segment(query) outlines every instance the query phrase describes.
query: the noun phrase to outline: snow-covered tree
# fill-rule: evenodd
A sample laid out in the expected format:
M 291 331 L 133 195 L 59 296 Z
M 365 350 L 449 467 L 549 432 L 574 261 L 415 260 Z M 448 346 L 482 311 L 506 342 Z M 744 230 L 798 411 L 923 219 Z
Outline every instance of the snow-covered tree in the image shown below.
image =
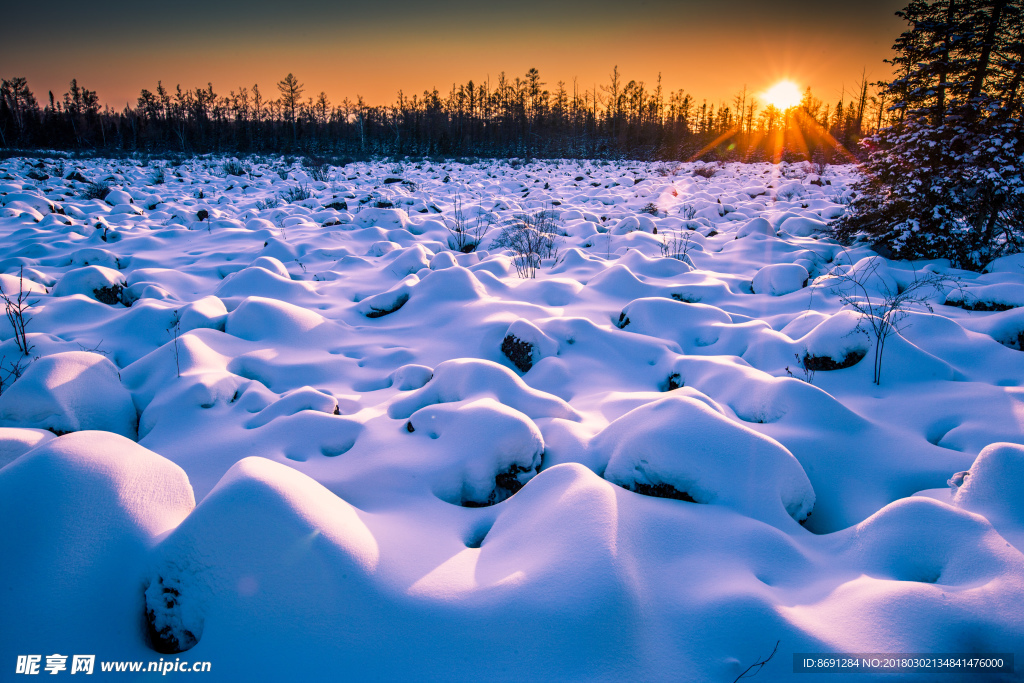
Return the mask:
M 915 0 L 898 14 L 911 25 L 894 44 L 896 77 L 884 87 L 892 101 L 893 123 L 865 141 L 869 153 L 853 204 L 834 226 L 837 237 L 846 242 L 866 235 L 881 253 L 902 258 L 949 258 L 956 266 L 978 269 L 997 256 L 1024 250 L 1024 126 L 1022 122 L 1022 76 L 1024 72 L 1024 24 L 1021 0 Z

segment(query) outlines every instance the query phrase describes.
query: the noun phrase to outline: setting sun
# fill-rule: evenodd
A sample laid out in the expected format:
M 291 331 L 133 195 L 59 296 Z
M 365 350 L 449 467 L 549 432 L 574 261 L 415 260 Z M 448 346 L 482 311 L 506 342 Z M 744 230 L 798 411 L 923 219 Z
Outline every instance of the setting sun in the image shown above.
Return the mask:
M 786 110 L 799 104 L 802 96 L 800 89 L 794 82 L 788 80 L 778 82 L 765 92 L 764 96 L 767 102 L 781 110 Z

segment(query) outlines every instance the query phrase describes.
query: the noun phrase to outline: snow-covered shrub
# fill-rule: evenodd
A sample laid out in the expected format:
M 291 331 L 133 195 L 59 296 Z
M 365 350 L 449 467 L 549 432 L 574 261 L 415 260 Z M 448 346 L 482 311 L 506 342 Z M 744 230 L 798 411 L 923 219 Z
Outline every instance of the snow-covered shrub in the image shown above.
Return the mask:
M 82 198 L 87 199 L 97 199 L 104 200 L 111 190 L 111 188 L 106 183 L 100 182 L 94 182 L 82 189 L 81 194 Z
M 703 164 L 694 168 L 691 175 L 707 178 L 711 178 L 715 176 L 719 169 L 717 164 L 712 163 L 710 164 Z
M 418 410 L 409 417 L 405 428 L 408 433 L 429 439 L 421 448 L 439 451 L 428 456 L 438 461 L 435 471 L 430 477 L 434 479 L 433 488 L 435 495 L 448 502 L 466 507 L 478 507 L 496 504 L 513 495 L 540 470 L 544 449 L 544 442 L 539 430 L 529 417 L 490 398 L 430 405 Z
M 558 343 L 527 320 L 520 319 L 514 322 L 506 332 L 502 340 L 501 351 L 521 372 L 527 372 L 544 357 L 556 355 L 558 350 Z
M 53 296 L 66 296 L 74 294 L 81 294 L 111 306 L 122 302 L 122 292 L 127 287 L 127 283 L 123 275 L 119 271 L 103 266 L 92 265 L 67 271 L 61 278 L 52 291 Z
M 0 607 L 7 618 L 26 607 L 25 615 L 36 610 L 46 618 L 28 619 L 10 636 L 30 640 L 49 636 L 67 643 L 99 642 L 139 632 L 143 620 L 140 587 L 156 538 L 177 527 L 196 505 L 188 477 L 178 465 L 121 436 L 107 432 L 85 431 L 45 440 L 0 471 L 0 544 L 19 551 L 5 554 L 0 581 L 6 588 L 0 598 Z
M 282 199 L 286 202 L 291 203 L 296 203 L 313 197 L 312 193 L 306 185 L 300 184 L 290 188 L 282 195 Z
M 250 169 L 248 168 L 236 159 L 230 159 L 223 164 L 222 167 L 223 172 L 228 176 L 244 176 L 248 174 Z

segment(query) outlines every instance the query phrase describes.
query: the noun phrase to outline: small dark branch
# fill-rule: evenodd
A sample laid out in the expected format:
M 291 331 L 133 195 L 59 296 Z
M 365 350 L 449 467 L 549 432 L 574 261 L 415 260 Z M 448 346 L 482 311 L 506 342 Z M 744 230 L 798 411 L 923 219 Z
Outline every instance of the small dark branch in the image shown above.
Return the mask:
M 781 641 L 777 641 L 773 650 L 768 657 L 753 664 L 747 667 L 740 675 L 735 678 L 733 683 L 745 678 L 752 678 L 757 675 L 764 666 L 768 664 L 777 652 L 779 645 Z
M 666 233 L 665 237 L 660 245 L 662 256 L 679 260 L 684 261 L 688 260 L 688 253 L 694 244 L 692 239 L 693 233 L 687 230 L 670 233 Z
M 448 245 L 450 249 L 462 253 L 470 253 L 476 250 L 483 238 L 493 226 L 493 222 L 478 213 L 477 221 L 471 225 L 469 220 L 465 213 L 460 195 L 456 192 L 454 200 L 454 208 L 450 217 L 442 217 L 445 226 L 449 233 Z
M 19 272 L 19 292 L 15 295 L 8 295 L 0 284 L 0 298 L 4 305 L 6 315 L 14 331 L 15 342 L 22 355 L 28 356 L 32 348 L 27 341 L 26 327 L 31 320 L 26 314 L 33 303 L 28 301 L 29 292 L 25 291 L 24 285 L 23 266 Z
M 20 356 L 15 360 L 10 362 L 6 362 L 6 355 L 0 358 L 0 394 L 14 383 L 24 373 L 31 361 L 26 361 L 25 356 Z
M 168 334 L 173 337 L 173 351 L 176 367 L 177 377 L 180 378 L 180 359 L 179 342 L 181 319 L 181 315 L 179 310 L 175 309 L 172 316 L 171 325 L 167 330 Z
M 806 355 L 801 357 L 800 354 L 794 354 L 798 366 L 802 372 L 804 381 L 809 384 L 813 384 L 813 379 L 817 368 L 814 363 L 808 363 L 808 356 Z M 785 370 L 790 377 L 796 377 L 790 369 L 788 365 Z

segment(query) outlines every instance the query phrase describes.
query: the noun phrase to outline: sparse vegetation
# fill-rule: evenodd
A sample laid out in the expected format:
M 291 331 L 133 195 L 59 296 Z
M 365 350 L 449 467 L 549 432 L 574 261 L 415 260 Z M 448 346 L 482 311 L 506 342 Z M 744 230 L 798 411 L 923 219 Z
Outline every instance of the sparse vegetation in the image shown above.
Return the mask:
M 718 167 L 713 164 L 708 164 L 700 166 L 693 169 L 692 174 L 699 177 L 710 178 L 714 177 L 718 171 Z
M 310 179 L 316 182 L 328 182 L 330 178 L 330 166 L 324 158 L 315 156 L 308 156 L 303 158 L 303 166 Z
M 232 158 L 223 164 L 222 169 L 226 176 L 245 176 L 249 174 L 250 169 L 237 160 Z
M 81 190 L 81 197 L 85 199 L 94 199 L 103 200 L 110 193 L 111 189 L 105 182 L 93 182 Z
M 7 293 L 0 284 L 0 298 L 3 302 L 7 318 L 14 332 L 14 338 L 18 349 L 24 357 L 29 355 L 32 347 L 28 342 L 26 329 L 31 319 L 27 314 L 30 307 L 35 303 L 29 301 L 29 292 L 24 289 L 24 267 L 19 270 L 19 291 L 15 293 Z
M 0 395 L 23 375 L 31 361 L 27 356 L 22 355 L 9 362 L 5 356 L 0 357 Z
M 291 188 L 290 188 L 282 194 L 282 199 L 288 203 L 293 203 L 311 198 L 312 197 L 312 193 L 307 185 L 300 184 Z
M 176 367 L 177 378 L 181 377 L 179 340 L 181 329 L 181 314 L 179 309 L 175 309 L 172 314 L 171 323 L 166 332 L 172 337 L 173 343 L 172 349 Z
M 470 253 L 476 250 L 483 238 L 493 227 L 493 223 L 479 212 L 475 219 L 466 216 L 460 195 L 457 193 L 454 198 L 452 213 L 441 218 L 449 232 L 448 247 L 454 251 L 462 253 Z
M 663 257 L 672 258 L 689 263 L 689 258 L 688 254 L 691 249 L 696 243 L 693 238 L 693 231 L 683 230 L 677 231 L 667 232 L 663 234 L 660 248 Z
M 777 652 L 779 645 L 781 641 L 777 641 L 774 648 L 770 654 L 766 657 L 757 661 L 749 666 L 735 678 L 733 683 L 736 683 L 743 679 L 752 678 L 758 674 L 773 658 Z
M 508 221 L 492 244 L 495 249 L 506 248 L 513 253 L 512 261 L 520 278 L 535 278 L 542 259 L 551 258 L 557 256 L 559 235 L 554 215 L 551 211 L 541 211 L 534 214 L 518 214 Z
M 817 365 L 813 362 L 809 364 L 807 355 L 794 354 L 797 366 L 802 373 L 802 377 L 803 381 L 809 384 L 813 384 L 813 380 Z M 789 377 L 796 377 L 788 365 L 785 370 Z
M 881 381 L 883 354 L 886 342 L 892 335 L 899 332 L 900 324 L 915 306 L 934 312 L 929 300 L 951 288 L 963 289 L 959 279 L 933 271 L 913 271 L 913 280 L 901 286 L 889 276 L 884 276 L 879 272 L 885 262 L 876 256 L 853 267 L 840 266 L 815 285 L 825 287 L 839 298 L 841 303 L 858 314 L 858 329 L 866 333 L 874 342 L 873 383 L 879 385 Z

